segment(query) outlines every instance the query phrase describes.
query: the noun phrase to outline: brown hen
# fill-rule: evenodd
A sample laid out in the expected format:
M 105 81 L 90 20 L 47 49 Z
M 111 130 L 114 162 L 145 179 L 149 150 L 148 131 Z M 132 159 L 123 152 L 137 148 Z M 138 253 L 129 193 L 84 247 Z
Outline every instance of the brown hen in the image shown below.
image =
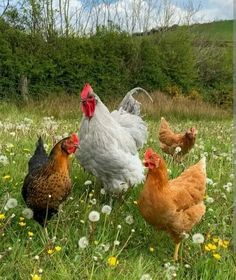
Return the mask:
M 164 152 L 173 156 L 178 160 L 181 160 L 182 156 L 189 152 L 191 150 L 195 143 L 197 131 L 194 127 L 191 128 L 184 133 L 175 133 L 171 130 L 167 121 L 162 116 L 161 120 L 159 132 L 159 136 L 160 146 L 163 152 Z M 177 147 L 180 147 L 179 152 Z
M 205 205 L 203 204 L 203 200 L 205 192 L 206 180 L 206 170 L 205 157 L 196 164 L 190 167 L 186 170 L 177 178 L 172 180 L 168 180 L 167 168 L 165 162 L 158 154 L 154 153 L 152 149 L 148 149 L 145 154 L 144 163 L 147 168 L 148 166 L 148 172 L 144 188 L 139 197 L 138 206 L 141 214 L 146 221 L 158 230 L 162 230 L 169 233 L 176 245 L 174 256 L 174 260 L 178 260 L 178 251 L 184 232 L 189 232 L 195 224 L 198 224 L 205 212 Z
M 69 155 L 75 152 L 79 142 L 77 134 L 72 134 L 71 136 L 63 139 L 56 144 L 51 151 L 49 158 L 44 150 L 42 138 L 40 137 L 34 154 L 28 163 L 29 167 L 28 173 L 24 180 L 22 191 L 22 195 L 28 207 L 33 210 L 33 217 L 37 222 L 43 226 L 45 226 L 47 220 L 51 218 L 54 213 L 57 213 L 59 205 L 66 199 L 71 190 L 71 182 L 69 174 Z

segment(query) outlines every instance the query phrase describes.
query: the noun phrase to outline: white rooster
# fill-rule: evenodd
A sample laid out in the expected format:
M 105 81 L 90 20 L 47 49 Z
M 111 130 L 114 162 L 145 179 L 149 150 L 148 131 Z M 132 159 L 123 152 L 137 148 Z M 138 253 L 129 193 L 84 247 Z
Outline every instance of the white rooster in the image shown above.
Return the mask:
M 140 111 L 140 103 L 135 100 L 132 96 L 137 90 L 142 90 L 151 98 L 147 92 L 141 88 L 136 88 L 127 93 L 125 97 L 122 101 L 118 109 L 110 113 L 106 106 L 102 102 L 98 96 L 94 93 L 92 87 L 87 83 L 81 92 L 81 96 L 83 116 L 81 123 L 79 134 L 80 140 L 80 147 L 77 151 L 76 155 L 82 166 L 89 172 L 101 180 L 106 190 L 113 193 L 119 193 L 127 190 L 129 186 L 133 186 L 142 182 L 144 178 L 144 167 L 139 157 L 138 150 L 146 142 L 148 134 L 146 124 L 139 115 Z

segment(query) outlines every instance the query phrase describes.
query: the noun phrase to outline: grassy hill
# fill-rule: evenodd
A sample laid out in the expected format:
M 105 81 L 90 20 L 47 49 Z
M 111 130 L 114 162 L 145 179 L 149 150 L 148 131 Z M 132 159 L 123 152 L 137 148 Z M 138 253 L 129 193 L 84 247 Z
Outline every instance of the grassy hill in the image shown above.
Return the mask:
M 225 20 L 223 21 L 217 21 L 208 23 L 200 24 L 194 24 L 192 27 L 193 31 L 202 36 L 209 38 L 209 40 L 223 42 L 233 42 L 233 20 Z

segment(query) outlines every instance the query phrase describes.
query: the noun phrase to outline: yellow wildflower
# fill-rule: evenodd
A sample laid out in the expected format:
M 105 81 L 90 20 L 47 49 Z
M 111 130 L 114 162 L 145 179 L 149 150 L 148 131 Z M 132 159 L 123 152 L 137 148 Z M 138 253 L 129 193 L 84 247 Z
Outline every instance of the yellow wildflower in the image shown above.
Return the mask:
M 154 252 L 154 248 L 153 247 L 149 247 L 149 251 L 152 252 Z
M 218 246 L 222 246 L 223 245 L 223 241 L 220 239 L 219 238 L 218 245 Z
M 61 247 L 59 246 L 55 246 L 55 251 L 59 252 L 60 250 L 61 252 Z
M 223 240 L 223 244 L 227 246 L 229 245 L 229 241 L 227 240 Z
M 34 234 L 32 234 L 34 233 L 29 231 L 28 234 L 29 237 L 33 237 Z
M 41 277 L 39 275 L 35 274 L 33 275 L 32 276 L 32 280 L 41 280 Z
M 221 259 L 221 255 L 217 253 L 214 253 L 213 256 L 216 260 L 220 260 Z
M 19 225 L 23 227 L 27 224 L 24 222 L 19 222 Z
M 109 257 L 107 262 L 109 266 L 113 267 L 119 264 L 119 262 L 116 257 L 112 256 L 110 257 Z
M 205 250 L 207 251 L 211 251 L 212 250 L 213 251 L 217 249 L 216 245 L 211 243 L 209 243 L 205 245 Z
M 50 249 L 46 252 L 50 255 L 54 253 L 54 250 L 53 249 Z
M 26 219 L 24 217 L 20 217 L 19 219 L 20 221 L 24 221 Z
M 5 214 L 1 213 L 0 214 L 0 220 L 4 220 L 5 218 Z
M 137 205 L 137 201 L 133 201 L 134 204 Z
M 12 177 L 9 175 L 5 175 L 4 177 L 3 175 L 3 180 L 8 180 Z
M 219 242 L 219 238 L 215 237 L 214 236 L 213 241 L 214 243 L 218 243 Z

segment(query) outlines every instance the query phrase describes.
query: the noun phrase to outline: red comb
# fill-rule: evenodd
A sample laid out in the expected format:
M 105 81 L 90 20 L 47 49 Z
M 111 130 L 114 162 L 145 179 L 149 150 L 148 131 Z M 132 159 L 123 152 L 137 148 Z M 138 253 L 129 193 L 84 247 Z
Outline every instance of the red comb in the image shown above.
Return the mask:
M 72 140 L 73 140 L 74 144 L 79 144 L 79 138 L 77 134 L 75 133 L 74 132 L 71 136 Z
M 86 99 L 88 95 L 92 90 L 93 92 L 93 90 L 89 83 L 86 83 L 83 88 L 82 92 L 81 93 L 81 99 Z
M 144 155 L 144 159 L 147 160 L 154 154 L 154 151 L 150 148 L 148 148 L 145 153 Z

